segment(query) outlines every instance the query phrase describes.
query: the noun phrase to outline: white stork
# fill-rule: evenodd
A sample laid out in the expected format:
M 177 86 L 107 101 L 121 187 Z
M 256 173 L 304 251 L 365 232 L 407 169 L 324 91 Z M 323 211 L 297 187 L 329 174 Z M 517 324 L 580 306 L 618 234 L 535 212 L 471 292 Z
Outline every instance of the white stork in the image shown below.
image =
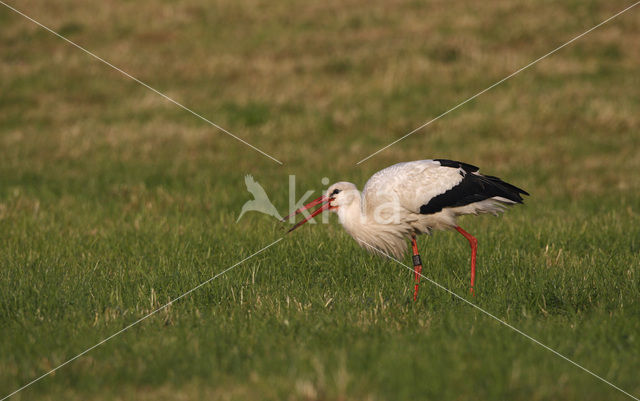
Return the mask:
M 338 182 L 330 186 L 325 194 L 287 216 L 283 220 L 322 203 L 320 208 L 291 228 L 289 233 L 325 210 L 336 212 L 345 230 L 365 249 L 376 250 L 401 259 L 406 250 L 407 238 L 412 241 L 414 272 L 414 300 L 417 300 L 418 286 L 422 265 L 416 242 L 416 234 L 429 234 L 434 230 L 456 229 L 468 240 L 471 247 L 471 294 L 474 292 L 477 239 L 456 224 L 457 217 L 463 215 L 489 213 L 496 215 L 510 205 L 524 202 L 520 194 L 529 195 L 527 192 L 496 177 L 479 174 L 479 168 L 469 164 L 445 159 L 433 159 L 399 163 L 375 173 L 366 183 L 361 193 L 352 182 Z

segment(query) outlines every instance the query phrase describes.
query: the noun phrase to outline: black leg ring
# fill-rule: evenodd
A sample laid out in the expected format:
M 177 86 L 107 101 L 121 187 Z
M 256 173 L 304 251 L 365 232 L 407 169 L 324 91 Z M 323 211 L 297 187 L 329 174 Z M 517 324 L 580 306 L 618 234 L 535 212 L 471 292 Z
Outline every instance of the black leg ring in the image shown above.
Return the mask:
M 416 266 L 422 265 L 420 255 L 413 255 L 413 265 Z

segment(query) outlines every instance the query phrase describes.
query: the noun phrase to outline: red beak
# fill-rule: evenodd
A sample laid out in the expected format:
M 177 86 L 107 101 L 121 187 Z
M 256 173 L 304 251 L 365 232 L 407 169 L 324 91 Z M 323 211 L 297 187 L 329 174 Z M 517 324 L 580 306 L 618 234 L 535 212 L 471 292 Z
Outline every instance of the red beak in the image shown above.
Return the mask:
M 294 216 L 319 204 L 323 204 L 320 208 L 316 209 L 311 215 L 296 224 L 290 229 L 286 232 L 288 233 L 303 225 L 308 221 L 312 219 L 319 214 L 330 208 L 330 201 L 333 199 L 323 195 L 318 198 L 312 201 L 300 208 L 295 211 L 281 220 L 283 222 L 290 218 L 292 216 Z

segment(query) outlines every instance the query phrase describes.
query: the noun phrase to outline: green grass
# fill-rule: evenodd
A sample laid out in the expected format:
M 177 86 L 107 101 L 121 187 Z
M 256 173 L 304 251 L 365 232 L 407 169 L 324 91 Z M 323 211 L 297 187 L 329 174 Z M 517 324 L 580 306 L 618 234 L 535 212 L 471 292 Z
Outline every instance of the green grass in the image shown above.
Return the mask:
M 251 212 L 234 224 L 245 200 L 244 174 L 254 174 L 283 214 L 287 208 L 288 174 L 297 174 L 298 192 L 324 189 L 320 179 L 355 181 L 360 187 L 373 172 L 398 161 L 443 157 L 467 161 L 530 191 L 526 203 L 499 217 L 465 217 L 460 224 L 479 239 L 477 296 L 468 296 L 469 245 L 455 232 L 420 238 L 425 275 L 636 396 L 640 396 L 640 301 L 640 149 L 639 8 L 629 12 L 412 136 L 356 167 L 355 162 L 629 5 L 622 1 L 458 2 L 310 2 L 218 1 L 93 3 L 26 1 L 14 3 L 19 9 L 283 161 L 282 167 L 131 81 L 7 9 L 0 6 L 0 310 L 0 398 L 284 235 L 271 218 Z M 11 398 L 22 399 L 413 400 L 417 399 L 624 400 L 628 397 L 424 280 L 418 303 L 412 303 L 412 276 L 404 267 L 359 249 L 332 217 L 330 225 L 310 225 Z

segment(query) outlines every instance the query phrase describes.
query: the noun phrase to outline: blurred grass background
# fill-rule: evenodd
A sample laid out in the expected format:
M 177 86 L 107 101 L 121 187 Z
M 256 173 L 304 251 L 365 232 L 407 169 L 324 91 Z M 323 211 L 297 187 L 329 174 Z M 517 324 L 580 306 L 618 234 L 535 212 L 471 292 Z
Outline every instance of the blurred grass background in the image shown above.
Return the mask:
M 640 74 L 640 10 L 635 8 L 396 145 L 355 167 L 359 160 L 631 4 L 623 1 L 331 1 L 316 3 L 285 1 L 84 2 L 28 0 L 9 4 L 284 162 L 282 167 L 2 6 L 0 12 L 0 392 L 3 396 L 281 236 L 282 232 L 269 217 L 249 212 L 235 225 L 242 204 L 251 197 L 244 188 L 244 174 L 254 174 L 283 214 L 288 207 L 288 174 L 296 174 L 299 192 L 324 189 L 320 178 L 353 181 L 361 187 L 372 173 L 396 162 L 436 157 L 466 161 L 528 190 L 533 196 L 505 216 L 463 219 L 463 226 L 480 240 L 477 304 L 637 396 L 640 269 Z M 12 398 L 17 399 L 290 399 L 295 400 L 400 399 L 629 399 L 620 393 L 425 282 L 418 304 L 411 303 L 411 275 L 405 269 L 360 250 L 332 219 L 332 225 L 310 225 L 245 264 Z M 468 294 L 468 248 L 459 235 L 440 233 L 420 241 L 427 276 L 460 294 Z

